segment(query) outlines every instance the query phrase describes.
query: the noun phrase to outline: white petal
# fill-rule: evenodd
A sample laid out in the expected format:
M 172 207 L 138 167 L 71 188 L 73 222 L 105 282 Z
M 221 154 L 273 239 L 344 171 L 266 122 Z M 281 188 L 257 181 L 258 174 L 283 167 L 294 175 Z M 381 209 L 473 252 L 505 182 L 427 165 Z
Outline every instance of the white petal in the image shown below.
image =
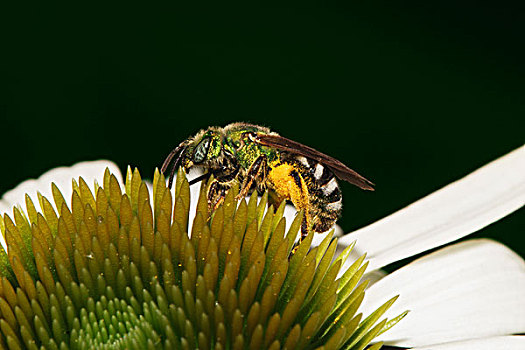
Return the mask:
M 420 347 L 414 348 L 411 350 L 500 350 L 521 350 L 525 349 L 525 336 L 502 336 L 500 337 L 495 337 L 458 342 L 439 345 L 434 345 L 430 347 Z
M 461 238 L 486 226 L 522 207 L 525 203 L 525 145 L 488 164 L 465 177 L 437 191 L 399 211 L 379 221 L 343 237 L 339 242 L 342 248 L 357 239 L 356 254 L 367 252 L 370 262 L 369 269 L 373 270 L 402 259 Z
M 486 337 L 516 334 L 525 332 L 525 261 L 510 249 L 499 243 L 489 240 L 483 239 L 467 241 L 450 246 L 415 261 L 385 277 L 368 289 L 361 310 L 367 315 L 396 293 L 401 295 L 386 315 L 391 318 L 409 309 L 409 314 L 395 326 L 379 337 L 389 344 L 403 346 L 419 346 Z

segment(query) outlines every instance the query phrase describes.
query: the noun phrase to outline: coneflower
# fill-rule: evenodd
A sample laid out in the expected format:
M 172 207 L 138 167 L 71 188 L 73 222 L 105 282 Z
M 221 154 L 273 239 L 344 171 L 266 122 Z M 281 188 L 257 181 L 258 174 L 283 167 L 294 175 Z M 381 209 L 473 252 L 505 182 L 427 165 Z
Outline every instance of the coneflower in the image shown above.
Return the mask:
M 174 199 L 160 172 L 155 171 L 152 195 L 138 172 L 128 168 L 124 189 L 107 168 L 101 186 L 95 183 L 93 192 L 82 177 L 73 182 L 71 201 L 66 201 L 59 188 L 52 183 L 52 199 L 38 195 L 40 212 L 30 196 L 26 195 L 26 212 L 15 206 L 12 216 L 6 214 L 0 223 L 7 245 L 7 253 L 2 250 L 0 256 L 0 347 L 12 349 L 246 349 L 364 349 L 379 334 L 386 331 L 401 319 L 405 312 L 391 320 L 381 317 L 395 300 L 395 296 L 364 318 L 358 311 L 368 283 L 360 281 L 367 266 L 364 254 L 338 277 L 353 245 L 335 258 L 337 240 L 331 233 L 316 247 L 311 249 L 312 233 L 292 252 L 302 217 L 299 212 L 287 232 L 283 205 L 275 210 L 267 208 L 267 193 L 259 202 L 255 194 L 248 200 L 236 200 L 237 187 L 229 191 L 223 204 L 213 213 L 208 212 L 204 185 L 199 196 L 195 217 L 189 217 L 190 191 L 188 181 L 181 171 L 177 176 Z M 375 343 L 369 349 L 379 349 L 382 343 Z M 191 220 L 191 233 L 187 232 Z

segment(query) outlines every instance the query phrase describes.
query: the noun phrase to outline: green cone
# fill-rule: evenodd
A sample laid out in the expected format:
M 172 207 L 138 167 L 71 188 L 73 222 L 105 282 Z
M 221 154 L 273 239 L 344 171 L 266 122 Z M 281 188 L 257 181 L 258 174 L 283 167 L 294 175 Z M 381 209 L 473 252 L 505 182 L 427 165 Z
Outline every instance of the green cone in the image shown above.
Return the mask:
M 37 212 L 34 203 L 26 196 L 27 213 L 15 207 L 12 216 L 5 215 L 0 225 L 10 253 L 0 252 L 0 349 L 227 349 L 363 349 L 380 333 L 398 321 L 379 320 L 395 297 L 363 321 L 357 310 L 363 299 L 366 283 L 358 284 L 367 264 L 362 256 L 339 280 L 337 275 L 351 247 L 332 262 L 337 244 L 330 233 L 319 247 L 310 249 L 313 233 L 291 254 L 302 216 L 297 215 L 289 231 L 285 232 L 284 206 L 265 212 L 267 194 L 258 204 L 255 194 L 248 201 L 235 199 L 239 189 L 231 189 L 221 207 L 209 215 L 203 186 L 195 217 L 189 218 L 190 192 L 184 173 L 179 172 L 175 186 L 176 194 L 174 200 L 161 174 L 155 172 L 152 197 L 137 170 L 128 169 L 124 193 L 115 177 L 106 170 L 102 187 L 96 186 L 93 194 L 82 178 L 73 182 L 73 193 L 70 208 L 56 186 L 51 186 L 57 213 L 48 199 L 38 196 L 42 212 Z M 191 236 L 187 234 L 189 220 L 193 221 Z M 376 344 L 371 348 L 379 349 L 382 344 Z

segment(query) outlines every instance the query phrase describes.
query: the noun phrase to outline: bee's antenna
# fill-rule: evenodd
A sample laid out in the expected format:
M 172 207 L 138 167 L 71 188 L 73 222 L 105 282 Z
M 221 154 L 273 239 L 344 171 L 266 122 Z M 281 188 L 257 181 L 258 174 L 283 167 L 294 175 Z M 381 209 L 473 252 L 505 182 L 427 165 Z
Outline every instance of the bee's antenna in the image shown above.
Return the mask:
M 166 158 L 161 168 L 161 173 L 163 173 L 166 171 L 174 156 L 180 152 L 182 147 L 182 144 L 180 144 L 180 145 L 173 149 L 170 153 Z
M 175 172 L 180 164 L 183 156 L 187 147 L 182 142 L 180 145 L 170 152 L 170 153 L 164 162 L 162 166 L 161 171 L 163 173 L 166 171 L 170 164 L 173 158 L 177 155 L 177 157 L 174 163 L 170 172 L 168 186 L 169 189 L 171 189 L 173 183 L 174 175 L 175 177 Z
M 173 166 L 170 172 L 168 184 L 168 187 L 171 191 L 172 186 L 175 173 L 175 171 L 176 167 L 174 166 Z

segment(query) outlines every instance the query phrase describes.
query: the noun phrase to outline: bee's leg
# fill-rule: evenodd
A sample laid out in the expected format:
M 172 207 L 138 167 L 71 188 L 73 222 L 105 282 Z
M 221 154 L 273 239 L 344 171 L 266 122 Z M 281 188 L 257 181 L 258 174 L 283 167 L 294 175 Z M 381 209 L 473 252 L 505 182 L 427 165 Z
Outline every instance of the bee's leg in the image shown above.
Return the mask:
M 208 207 L 210 212 L 216 210 L 223 202 L 227 191 L 232 187 L 233 181 L 226 182 L 222 182 L 216 179 L 210 184 L 207 195 L 208 201 Z
M 247 196 L 252 188 L 254 184 L 258 179 L 260 183 L 263 183 L 266 177 L 267 171 L 267 158 L 265 155 L 261 155 L 254 161 L 248 170 L 247 174 L 242 184 L 237 198 L 243 198 Z

